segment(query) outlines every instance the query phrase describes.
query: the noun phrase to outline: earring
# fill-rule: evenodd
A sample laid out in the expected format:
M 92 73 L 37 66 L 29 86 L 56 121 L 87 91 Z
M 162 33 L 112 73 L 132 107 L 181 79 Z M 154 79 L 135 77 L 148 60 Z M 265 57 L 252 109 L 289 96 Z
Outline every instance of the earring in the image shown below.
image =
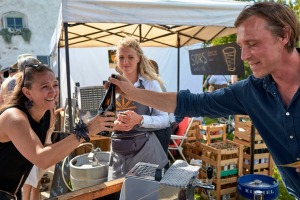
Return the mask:
M 32 100 L 28 100 L 24 102 L 25 107 L 26 109 L 30 109 L 33 105 L 33 101 Z

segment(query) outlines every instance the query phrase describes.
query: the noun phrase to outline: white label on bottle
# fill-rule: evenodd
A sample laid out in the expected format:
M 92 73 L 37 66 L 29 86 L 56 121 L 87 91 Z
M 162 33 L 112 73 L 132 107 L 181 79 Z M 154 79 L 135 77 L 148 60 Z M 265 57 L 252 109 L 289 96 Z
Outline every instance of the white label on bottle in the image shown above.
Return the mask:
M 228 170 L 228 166 L 226 165 L 224 165 L 224 171 Z

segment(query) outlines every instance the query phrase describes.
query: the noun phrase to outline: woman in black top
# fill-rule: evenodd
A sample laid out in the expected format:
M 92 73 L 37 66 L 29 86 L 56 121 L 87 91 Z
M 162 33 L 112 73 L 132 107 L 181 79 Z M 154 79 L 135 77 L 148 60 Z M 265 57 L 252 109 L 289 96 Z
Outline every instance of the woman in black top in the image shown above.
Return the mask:
M 87 127 L 79 125 L 73 134 L 61 141 L 46 147 L 43 145 L 47 136 L 51 131 L 48 131 L 53 112 L 49 112 L 55 109 L 55 103 L 59 95 L 59 90 L 58 83 L 52 70 L 46 65 L 40 65 L 29 65 L 24 68 L 24 72 L 18 73 L 17 84 L 13 93 L 5 104 L 0 107 L 0 196 L 0 200 L 5 199 L 8 195 L 16 196 L 21 199 L 20 191 L 33 165 L 34 164 L 43 169 L 47 169 L 60 161 L 74 150 L 81 143 L 88 139 L 88 135 L 92 136 L 104 130 L 112 131 L 114 117 L 106 117 L 96 116 L 88 122 Z M 115 115 L 110 112 L 104 115 Z

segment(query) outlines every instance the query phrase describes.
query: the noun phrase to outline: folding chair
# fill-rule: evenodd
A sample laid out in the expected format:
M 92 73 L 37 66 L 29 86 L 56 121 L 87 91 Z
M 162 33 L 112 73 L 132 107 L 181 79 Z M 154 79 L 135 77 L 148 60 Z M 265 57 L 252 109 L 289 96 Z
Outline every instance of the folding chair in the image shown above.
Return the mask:
M 183 154 L 183 149 L 182 145 L 185 139 L 187 139 L 187 134 L 193 122 L 194 118 L 184 117 L 184 118 L 178 125 L 178 129 L 175 135 L 171 135 L 171 144 L 169 144 L 168 151 L 169 154 L 175 162 L 175 159 L 170 150 L 177 150 L 180 154 L 183 159 L 187 162 L 187 161 L 184 155 Z

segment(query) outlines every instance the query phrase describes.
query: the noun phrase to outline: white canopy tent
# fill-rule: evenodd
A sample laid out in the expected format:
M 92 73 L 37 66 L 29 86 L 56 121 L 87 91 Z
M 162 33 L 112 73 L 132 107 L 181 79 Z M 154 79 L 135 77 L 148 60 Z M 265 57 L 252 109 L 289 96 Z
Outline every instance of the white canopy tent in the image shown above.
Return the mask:
M 125 0 L 62 0 L 62 4 L 57 27 L 51 41 L 50 47 L 51 55 L 55 55 L 58 50 L 63 46 L 64 52 L 66 68 L 58 71 L 66 70 L 69 105 L 71 105 L 70 64 L 69 48 L 94 47 L 110 47 L 116 44 L 122 38 L 129 35 L 138 38 L 142 46 L 149 47 L 173 47 L 178 49 L 177 58 L 177 89 L 179 89 L 180 72 L 179 67 L 181 63 L 180 48 L 184 46 L 188 46 L 202 42 L 209 41 L 215 38 L 224 36 L 235 33 L 234 22 L 237 16 L 246 5 L 253 4 L 249 2 L 240 2 L 228 0 Z M 71 112 L 69 120 L 72 121 Z M 184 66 L 187 71 L 188 66 Z
M 251 4 L 250 2 L 240 2 L 228 0 L 132 0 L 62 0 L 62 6 L 57 28 L 51 43 L 51 50 L 55 46 L 61 37 L 61 29 L 62 23 L 68 23 L 68 33 L 69 47 L 88 47 L 109 46 L 114 45 L 122 38 L 127 35 L 134 36 L 140 38 L 143 46 L 151 46 L 178 47 L 211 40 L 215 38 L 224 36 L 235 33 L 234 22 L 237 16 L 245 6 Z M 65 40 L 60 40 L 59 47 L 65 46 Z M 181 42 L 178 45 L 178 36 Z

